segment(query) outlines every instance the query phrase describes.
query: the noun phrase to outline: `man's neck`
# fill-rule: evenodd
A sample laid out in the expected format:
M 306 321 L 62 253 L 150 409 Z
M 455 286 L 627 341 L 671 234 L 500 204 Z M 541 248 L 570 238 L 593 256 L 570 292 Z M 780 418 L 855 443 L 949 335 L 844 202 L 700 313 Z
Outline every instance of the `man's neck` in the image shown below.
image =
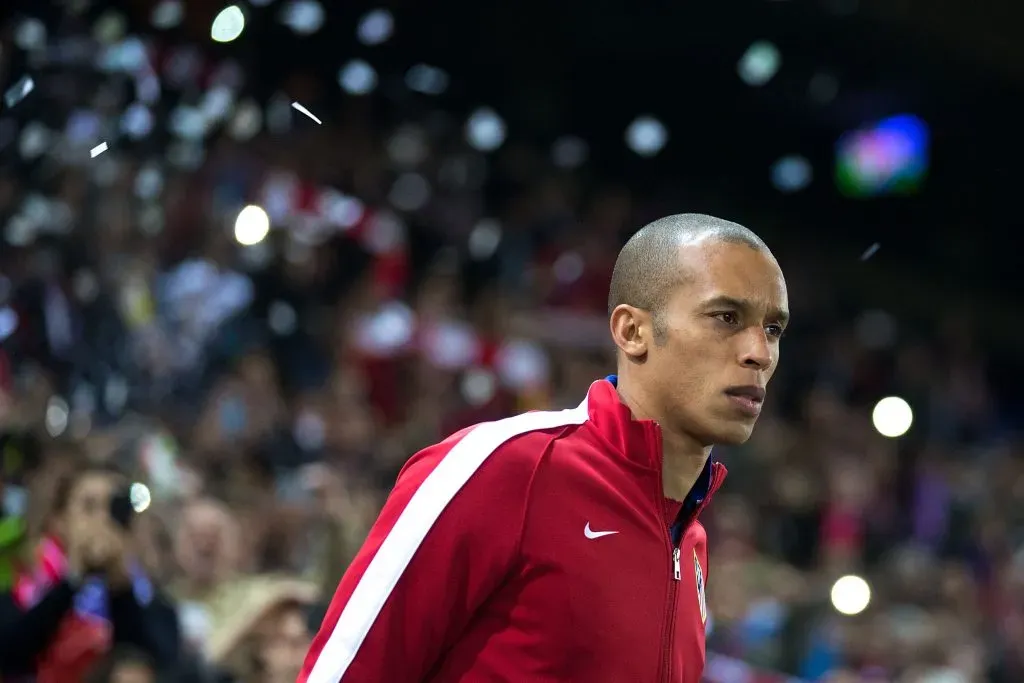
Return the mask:
M 666 498 L 682 502 L 690 492 L 704 468 L 711 453 L 711 447 L 705 447 L 694 441 L 692 437 L 684 434 L 675 434 L 662 426 L 663 455 L 662 468 L 663 491 Z
M 652 411 L 644 397 L 638 396 L 620 384 L 618 390 L 620 398 L 630 409 L 634 418 L 642 420 L 653 420 L 659 423 L 662 433 L 662 467 L 663 495 L 672 500 L 683 502 L 703 470 L 711 452 L 711 446 L 704 446 L 689 435 L 669 429 L 658 413 Z

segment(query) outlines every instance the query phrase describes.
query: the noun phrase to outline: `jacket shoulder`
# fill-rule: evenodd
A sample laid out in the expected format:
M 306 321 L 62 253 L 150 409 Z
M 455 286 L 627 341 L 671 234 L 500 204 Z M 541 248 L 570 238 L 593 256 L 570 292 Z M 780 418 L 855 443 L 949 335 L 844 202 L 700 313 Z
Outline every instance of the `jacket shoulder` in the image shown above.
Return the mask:
M 421 478 L 440 468 L 453 471 L 471 468 L 479 474 L 499 472 L 506 473 L 535 468 L 548 449 L 551 442 L 584 423 L 587 418 L 585 409 L 576 408 L 571 410 L 529 412 L 492 422 L 481 423 L 456 432 L 447 438 L 416 453 L 406 464 L 399 477 Z

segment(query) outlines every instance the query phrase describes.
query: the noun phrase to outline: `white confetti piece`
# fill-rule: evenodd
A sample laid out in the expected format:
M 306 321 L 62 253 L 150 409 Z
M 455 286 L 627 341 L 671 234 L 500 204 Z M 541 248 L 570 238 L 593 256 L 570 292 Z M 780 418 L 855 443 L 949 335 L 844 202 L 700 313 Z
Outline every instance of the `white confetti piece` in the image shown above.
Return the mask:
M 92 148 L 90 152 L 91 158 L 94 158 L 106 151 L 107 151 L 108 147 L 107 142 L 103 142 L 98 145 Z
M 5 92 L 4 96 L 4 100 L 7 107 L 13 107 L 31 93 L 34 89 L 34 81 L 31 77 L 26 75 L 20 79 Z
M 302 105 L 297 102 L 292 102 L 291 106 L 294 109 L 305 115 L 311 119 L 318 124 L 322 124 L 322 121 L 318 118 Z
M 880 242 L 875 242 L 866 249 L 863 253 L 860 258 L 861 261 L 865 261 L 869 259 L 879 250 L 880 246 Z
M 236 5 L 232 5 L 223 9 L 215 18 L 211 27 L 211 38 L 216 42 L 230 42 L 238 38 L 244 30 L 246 20 L 243 11 Z

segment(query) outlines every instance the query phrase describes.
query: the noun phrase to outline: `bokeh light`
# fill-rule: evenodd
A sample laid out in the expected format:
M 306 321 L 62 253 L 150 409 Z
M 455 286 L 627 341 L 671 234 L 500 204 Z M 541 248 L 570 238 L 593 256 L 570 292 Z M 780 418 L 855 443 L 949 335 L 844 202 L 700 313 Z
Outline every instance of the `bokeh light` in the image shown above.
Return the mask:
M 23 50 L 32 51 L 44 46 L 47 38 L 47 31 L 43 22 L 35 18 L 26 18 L 19 23 L 14 35 L 14 42 L 16 46 Z
M 506 135 L 506 125 L 504 121 L 493 109 L 484 107 L 475 111 L 469 116 L 465 128 L 466 140 L 476 149 L 487 152 L 497 150 L 504 143 Z
M 468 247 L 471 257 L 477 260 L 485 260 L 493 255 L 501 242 L 502 234 L 500 223 L 493 219 L 485 218 L 478 222 L 471 232 L 468 241 Z
M 61 436 L 67 430 L 69 418 L 69 407 L 67 401 L 58 396 L 54 396 L 48 401 L 45 414 L 45 425 L 48 435 L 54 438 Z
M 307 36 L 317 32 L 322 27 L 325 20 L 325 13 L 322 5 L 315 0 L 289 0 L 282 10 L 282 22 L 298 35 Z
M 768 41 L 757 41 L 750 46 L 740 59 L 737 68 L 740 78 L 748 85 L 758 87 L 767 84 L 775 75 L 779 69 L 781 62 L 781 54 L 778 48 L 772 43 Z
M 152 500 L 152 496 L 149 487 L 143 483 L 135 482 L 130 485 L 129 492 L 129 499 L 133 510 L 137 513 L 145 512 L 150 507 Z
M 445 71 L 439 68 L 424 64 L 417 64 L 409 69 L 404 80 L 409 89 L 422 94 L 435 96 L 444 93 L 449 83 L 449 76 Z
M 344 91 L 353 95 L 365 95 L 371 92 L 376 88 L 378 79 L 376 71 L 369 63 L 363 60 L 352 60 L 344 65 L 339 72 L 338 79 L 339 84 Z
M 245 17 L 240 7 L 236 5 L 232 5 L 223 9 L 215 18 L 212 24 L 211 31 L 211 38 L 217 42 L 230 42 L 236 40 L 242 33 L 245 27 Z
M 270 221 L 266 212 L 262 207 L 255 205 L 248 205 L 239 212 L 234 225 L 234 235 L 237 242 L 242 245 L 249 246 L 257 244 L 264 240 L 269 233 Z
M 773 184 L 780 192 L 787 193 L 797 192 L 806 188 L 811 182 L 813 175 L 811 164 L 807 159 L 799 155 L 790 155 L 780 159 L 771 167 L 771 179 Z
M 913 421 L 913 410 L 907 401 L 897 396 L 891 396 L 881 399 L 875 406 L 872 413 L 872 422 L 877 432 L 885 437 L 894 438 L 902 436 L 909 430 Z
M 844 615 L 853 616 L 861 613 L 869 606 L 871 599 L 871 588 L 865 579 L 856 575 L 847 575 L 840 578 L 833 584 L 830 594 L 831 602 L 836 611 Z
M 150 20 L 154 27 L 158 29 L 165 30 L 173 28 L 180 24 L 184 16 L 184 10 L 182 0 L 160 0 L 154 7 L 151 13 Z
M 644 157 L 652 157 L 658 154 L 666 144 L 668 137 L 668 131 L 664 124 L 653 116 L 641 116 L 634 120 L 628 127 L 626 131 L 626 141 L 629 148 L 638 155 Z
M 846 133 L 840 137 L 836 149 L 836 185 L 844 195 L 856 197 L 864 197 L 891 194 L 911 194 L 921 186 L 929 167 L 930 129 L 920 117 L 903 113 Z
M 388 10 L 378 9 L 367 13 L 359 20 L 357 30 L 357 39 L 365 45 L 378 45 L 388 40 L 392 35 L 394 28 L 394 18 Z

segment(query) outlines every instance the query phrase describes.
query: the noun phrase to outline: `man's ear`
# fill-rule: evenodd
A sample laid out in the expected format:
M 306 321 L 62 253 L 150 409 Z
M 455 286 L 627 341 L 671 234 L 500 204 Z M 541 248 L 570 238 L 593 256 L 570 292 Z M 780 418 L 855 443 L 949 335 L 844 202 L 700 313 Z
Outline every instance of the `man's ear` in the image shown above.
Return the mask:
M 651 317 L 647 311 L 625 304 L 620 304 L 611 313 L 609 322 L 612 339 L 621 352 L 629 359 L 635 361 L 641 361 L 645 358 L 653 339 L 653 330 Z

